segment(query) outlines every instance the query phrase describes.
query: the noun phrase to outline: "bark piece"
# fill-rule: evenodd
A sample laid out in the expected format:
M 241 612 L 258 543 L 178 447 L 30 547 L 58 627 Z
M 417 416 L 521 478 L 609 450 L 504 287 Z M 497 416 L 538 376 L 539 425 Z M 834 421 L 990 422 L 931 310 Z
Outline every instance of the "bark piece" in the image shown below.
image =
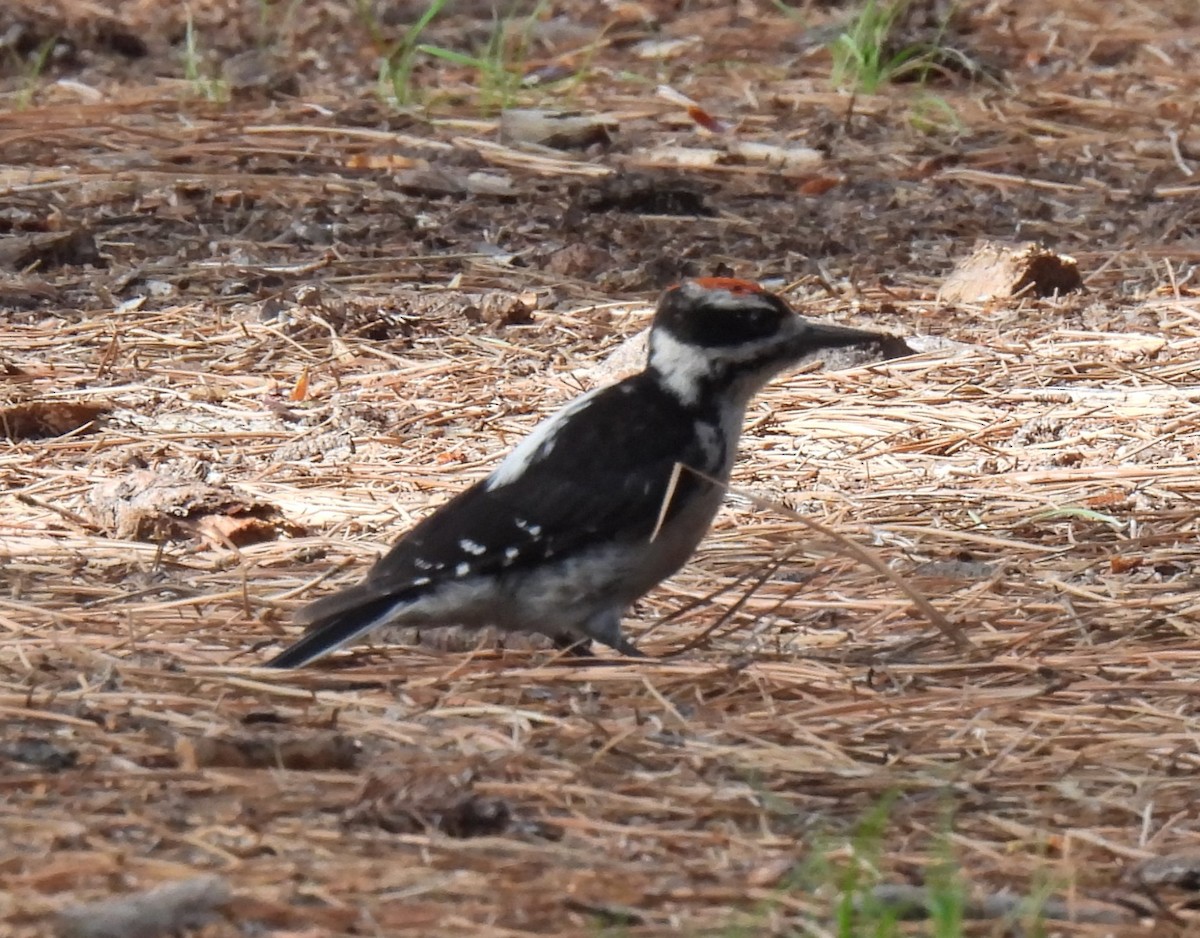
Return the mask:
M 119 537 L 145 541 L 168 539 L 183 540 L 198 537 L 217 545 L 240 547 L 302 532 L 302 527 L 289 522 L 275 506 L 249 498 L 231 488 L 146 470 L 137 470 L 127 476 L 102 483 L 93 490 L 90 496 L 93 517 L 99 525 Z
M 532 323 L 538 300 L 536 293 L 528 291 L 519 294 L 491 293 L 480 296 L 477 303 L 466 306 L 463 310 L 463 315 L 470 321 L 499 327 Z
M 576 241 L 557 250 L 546 258 L 545 269 L 559 277 L 566 277 L 584 280 L 593 280 L 600 272 L 612 269 L 616 265 L 612 255 L 602 248 L 580 241 Z
M 83 429 L 110 410 L 109 404 L 90 402 L 52 400 L 27 402 L 0 408 L 0 434 L 12 441 L 55 437 Z
M 619 174 L 597 180 L 577 194 L 574 204 L 576 211 L 586 214 L 597 214 L 615 211 L 638 214 L 712 217 L 717 212 L 706 204 L 704 191 L 694 183 L 664 174 Z
M 44 270 L 67 266 L 107 267 L 107 261 L 101 256 L 93 235 L 90 231 L 79 229 L 63 231 L 17 235 L 0 239 L 0 267 L 13 270 L 21 270 L 33 267 Z
M 501 834 L 513 824 L 513 813 L 508 803 L 500 799 L 482 797 L 474 791 L 474 777 L 471 771 L 445 774 L 434 772 L 412 774 L 399 772 L 373 775 L 364 784 L 355 802 L 344 815 L 347 825 L 378 827 L 390 833 L 410 834 L 436 830 L 452 838 L 463 839 Z
M 584 114 L 576 112 L 557 112 L 534 109 L 510 109 L 502 112 L 500 120 L 500 136 L 502 142 L 511 144 L 516 142 L 531 143 L 562 150 L 584 149 L 595 144 L 607 146 L 611 143 L 610 131 L 616 125 L 609 119 L 597 114 Z
M 1010 298 L 1027 294 L 1037 297 L 1067 294 L 1082 288 L 1082 279 L 1075 259 L 1065 254 L 1059 254 L 1034 242 L 1016 244 L 994 241 L 984 241 L 977 244 L 972 254 L 958 264 L 947 278 L 939 292 L 939 298 L 947 303 L 964 302 L 971 303 Z

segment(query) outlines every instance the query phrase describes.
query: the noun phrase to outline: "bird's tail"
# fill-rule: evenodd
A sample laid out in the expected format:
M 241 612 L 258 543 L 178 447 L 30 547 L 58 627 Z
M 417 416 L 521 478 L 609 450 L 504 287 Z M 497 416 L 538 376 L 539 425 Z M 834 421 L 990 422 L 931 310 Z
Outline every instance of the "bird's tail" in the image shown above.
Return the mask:
M 360 638 L 389 619 L 398 605 L 405 601 L 395 595 L 379 595 L 364 584 L 343 590 L 308 605 L 297 616 L 297 620 L 309 625 L 304 635 L 278 655 L 267 662 L 265 666 L 275 668 L 291 668 L 304 666 Z

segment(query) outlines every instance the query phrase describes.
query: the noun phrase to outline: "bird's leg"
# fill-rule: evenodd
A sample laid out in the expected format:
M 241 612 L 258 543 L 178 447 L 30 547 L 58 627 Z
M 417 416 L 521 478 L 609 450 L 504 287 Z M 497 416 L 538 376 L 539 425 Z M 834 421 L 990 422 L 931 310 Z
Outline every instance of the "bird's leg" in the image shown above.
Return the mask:
M 617 609 L 603 612 L 592 617 L 583 624 L 582 631 L 601 643 L 628 657 L 643 658 L 648 657 L 628 641 L 621 633 L 621 611 Z

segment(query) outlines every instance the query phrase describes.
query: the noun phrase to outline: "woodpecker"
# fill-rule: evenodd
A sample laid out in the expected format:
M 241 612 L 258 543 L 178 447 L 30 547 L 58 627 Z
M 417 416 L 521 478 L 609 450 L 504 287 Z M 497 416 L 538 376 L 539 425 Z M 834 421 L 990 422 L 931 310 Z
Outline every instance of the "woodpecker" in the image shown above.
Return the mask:
M 586 650 L 591 638 L 627 656 L 643 656 L 621 633 L 622 614 L 638 599 L 685 564 L 708 529 L 722 502 L 749 401 L 773 376 L 815 352 L 833 347 L 876 346 L 891 356 L 903 343 L 891 335 L 811 321 L 754 283 L 729 277 L 685 280 L 662 294 L 651 326 L 647 364 L 640 373 L 578 397 L 533 430 L 486 478 L 467 488 L 402 536 L 361 582 L 307 605 L 296 618 L 308 631 L 267 664 L 281 669 L 306 665 L 381 627 L 487 626 L 548 634 L 558 646 Z

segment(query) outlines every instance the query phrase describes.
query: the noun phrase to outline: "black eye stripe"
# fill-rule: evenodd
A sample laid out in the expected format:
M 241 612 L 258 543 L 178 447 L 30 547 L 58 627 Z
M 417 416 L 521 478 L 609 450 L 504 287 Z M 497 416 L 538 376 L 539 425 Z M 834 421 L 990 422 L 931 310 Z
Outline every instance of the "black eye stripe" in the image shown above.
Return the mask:
M 724 307 L 702 305 L 679 315 L 664 317 L 662 323 L 675 337 L 689 344 L 705 347 L 735 345 L 774 334 L 778 330 L 783 317 L 780 311 L 765 308 L 751 309 L 732 309 Z

